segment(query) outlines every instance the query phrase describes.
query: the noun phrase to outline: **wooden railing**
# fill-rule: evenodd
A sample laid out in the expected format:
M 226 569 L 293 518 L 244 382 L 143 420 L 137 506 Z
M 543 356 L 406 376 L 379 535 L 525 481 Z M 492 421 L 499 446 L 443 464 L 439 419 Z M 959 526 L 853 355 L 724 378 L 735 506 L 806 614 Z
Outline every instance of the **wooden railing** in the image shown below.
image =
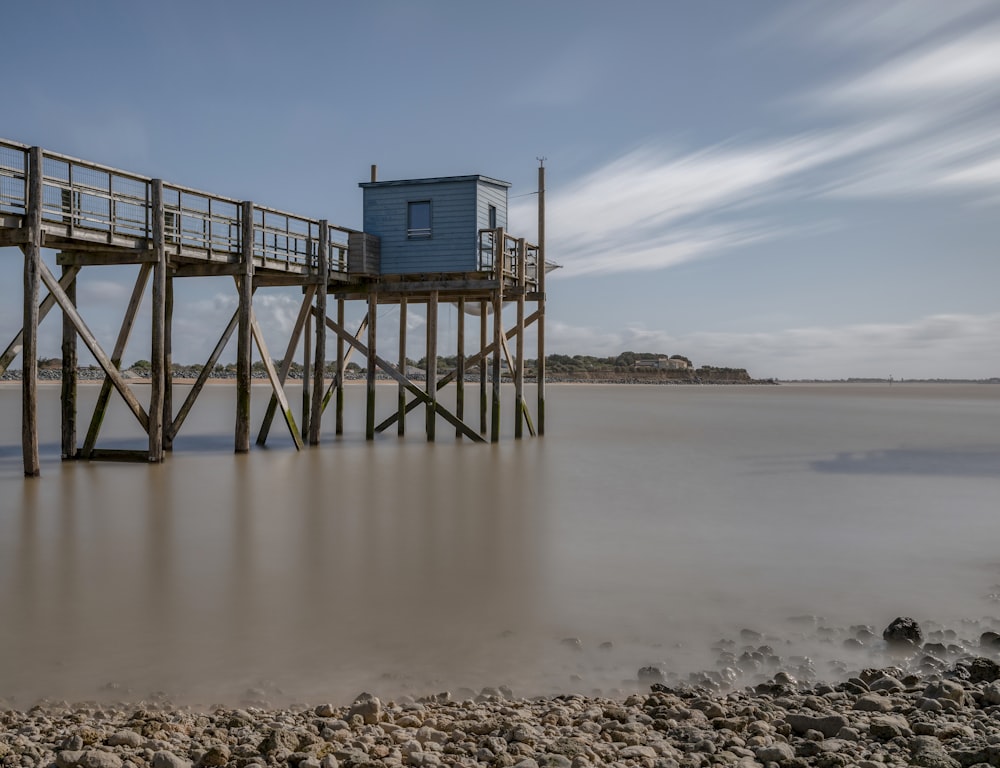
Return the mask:
M 504 277 L 517 279 L 519 274 L 519 262 L 520 257 L 519 244 L 520 240 L 506 233 L 501 229 L 481 229 L 479 233 L 479 254 L 478 267 L 480 271 L 495 271 L 498 259 L 502 259 Z M 525 242 L 524 258 L 525 262 L 525 283 L 538 285 L 538 246 Z M 499 236 L 502 232 L 502 244 Z
M 69 239 L 101 239 L 114 246 L 122 238 L 151 239 L 151 178 L 42 150 L 42 225 Z M 242 201 L 164 182 L 165 236 L 168 252 L 195 258 L 242 254 Z M 264 266 L 295 268 L 317 268 L 322 221 L 266 207 L 253 206 L 253 257 L 262 259 Z M 0 215 L 26 215 L 29 168 L 29 146 L 0 138 Z M 331 272 L 347 272 L 348 237 L 354 230 L 327 223 L 329 248 L 326 257 Z

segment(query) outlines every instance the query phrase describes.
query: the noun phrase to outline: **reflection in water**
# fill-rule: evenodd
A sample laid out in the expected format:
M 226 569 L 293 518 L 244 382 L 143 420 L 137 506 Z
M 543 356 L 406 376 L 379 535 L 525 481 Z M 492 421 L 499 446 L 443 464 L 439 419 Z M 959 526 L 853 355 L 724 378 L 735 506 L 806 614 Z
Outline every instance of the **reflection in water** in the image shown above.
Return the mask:
M 0 454 L 0 694 L 26 704 L 39 697 L 91 698 L 112 683 L 110 695 L 140 698 L 157 689 L 201 703 L 239 700 L 249 688 L 270 699 L 344 700 L 367 688 L 385 694 L 510 684 L 520 693 L 616 685 L 649 662 L 676 669 L 703 661 L 690 652 L 746 625 L 765 631 L 786 615 L 812 613 L 846 624 L 884 622 L 902 613 L 944 619 L 992 609 L 976 601 L 991 588 L 1000 523 L 994 513 L 1000 475 L 981 462 L 974 473 L 939 472 L 912 457 L 936 456 L 956 470 L 974 456 L 995 457 L 995 399 L 977 394 L 916 395 L 900 386 L 884 391 L 771 388 L 552 387 L 549 436 L 477 447 L 442 436 L 430 446 L 417 433 L 405 438 L 325 440 L 323 447 L 297 452 L 275 435 L 270 449 L 230 454 L 231 392 L 209 389 L 168 461 L 160 466 L 59 463 L 57 444 L 43 455 L 43 479 L 25 482 L 5 443 Z M 15 439 L 19 391 L 0 389 L 0 440 Z M 130 413 L 106 424 L 112 440 L 134 440 Z M 840 456 L 867 457 L 868 470 L 840 471 Z M 582 638 L 584 649 L 576 653 L 558 642 L 569 635 Z M 354 388 L 349 405 L 362 415 L 363 388 Z M 911 472 L 879 471 L 904 459 Z

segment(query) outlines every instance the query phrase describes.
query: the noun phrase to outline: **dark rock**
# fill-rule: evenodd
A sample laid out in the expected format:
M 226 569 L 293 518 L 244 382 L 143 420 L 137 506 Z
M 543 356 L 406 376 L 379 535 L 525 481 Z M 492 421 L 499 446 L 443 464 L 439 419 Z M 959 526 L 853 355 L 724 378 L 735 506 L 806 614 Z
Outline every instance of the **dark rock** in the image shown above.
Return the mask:
M 979 641 L 980 647 L 995 650 L 1000 649 L 1000 634 L 992 631 L 986 631 L 981 634 Z
M 983 657 L 977 657 L 967 662 L 961 662 L 960 664 L 968 669 L 969 673 L 969 681 L 973 683 L 989 682 L 993 682 L 1000 679 L 1000 665 L 990 659 Z
M 923 638 L 923 634 L 919 625 L 914 619 L 907 617 L 898 617 L 889 624 L 883 632 L 883 639 L 890 644 L 919 644 Z
M 639 682 L 644 684 L 661 683 L 666 679 L 663 673 L 658 667 L 652 666 L 646 666 L 639 669 L 637 675 Z
M 840 729 L 849 725 L 848 719 L 842 715 L 836 714 L 815 716 L 798 713 L 788 713 L 784 718 L 795 734 L 802 735 L 809 730 L 818 731 L 828 738 L 834 737 Z

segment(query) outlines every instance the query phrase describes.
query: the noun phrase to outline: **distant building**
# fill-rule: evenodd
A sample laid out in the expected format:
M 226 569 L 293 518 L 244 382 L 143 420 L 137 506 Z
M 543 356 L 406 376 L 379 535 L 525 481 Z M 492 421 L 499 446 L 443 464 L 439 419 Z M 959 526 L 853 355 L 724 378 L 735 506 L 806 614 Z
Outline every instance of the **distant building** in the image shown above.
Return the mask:
M 635 370 L 687 370 L 689 366 L 686 360 L 660 356 L 656 358 L 652 358 L 636 360 L 634 366 Z

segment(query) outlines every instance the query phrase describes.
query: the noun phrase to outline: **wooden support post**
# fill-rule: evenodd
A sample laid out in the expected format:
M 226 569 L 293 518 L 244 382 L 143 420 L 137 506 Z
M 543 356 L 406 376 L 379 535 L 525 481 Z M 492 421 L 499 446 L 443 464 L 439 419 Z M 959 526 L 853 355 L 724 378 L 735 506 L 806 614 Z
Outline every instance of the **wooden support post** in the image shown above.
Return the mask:
M 38 324 L 39 320 L 38 304 L 43 236 L 42 229 L 42 206 L 43 184 L 42 151 L 39 147 L 32 147 L 29 151 L 29 158 L 26 225 L 28 241 L 24 247 L 23 306 L 22 411 L 22 446 L 24 475 L 31 477 L 40 475 L 39 447 L 37 425 Z
M 344 391 L 345 363 L 345 350 L 344 341 L 338 334 L 336 346 L 336 381 L 337 379 L 335 410 L 335 435 L 343 435 Z M 337 322 L 340 327 L 344 327 L 345 319 L 345 300 L 337 299 Z
M 437 355 L 438 291 L 432 291 L 428 298 L 427 309 L 426 364 L 425 389 L 429 398 L 426 410 L 426 426 L 427 440 L 432 443 L 435 439 L 436 410 L 437 402 Z
M 545 168 L 541 162 L 538 171 L 538 222 L 537 265 L 536 269 L 539 297 L 537 307 L 538 319 L 536 324 L 537 344 L 536 380 L 537 400 L 537 435 L 544 435 L 545 423 L 545 375 L 546 371 L 545 358 L 545 255 Z
M 164 312 L 164 385 L 163 408 L 163 449 L 168 452 L 172 451 L 174 434 L 171 429 L 173 421 L 173 381 L 172 358 L 172 323 L 174 300 L 174 278 L 167 273 Z
M 246 201 L 241 204 L 241 273 L 239 282 L 239 315 L 237 337 L 237 406 L 235 440 L 235 452 L 248 452 L 250 447 L 251 368 L 252 354 L 252 332 L 251 323 L 254 267 L 253 263 L 254 243 L 254 207 L 252 202 Z
M 316 324 L 316 340 L 313 393 L 311 405 L 312 410 L 308 432 L 308 441 L 310 445 L 318 445 L 320 441 L 323 407 L 326 360 L 326 330 L 327 296 L 329 276 L 329 223 L 325 220 L 320 220 L 318 271 L 320 283 L 317 291 L 316 300 L 317 319 Z
M 487 408 L 488 404 L 487 389 L 487 357 L 485 353 L 481 356 L 478 364 L 480 377 L 480 433 L 484 435 L 487 431 Z M 480 300 L 480 350 L 486 350 L 488 334 L 488 304 L 487 300 Z
M 399 310 L 399 371 L 405 378 L 407 375 L 407 359 L 406 354 L 407 330 L 407 300 L 405 296 L 400 299 Z M 397 436 L 405 436 L 406 409 L 406 390 L 401 382 L 398 389 Z
M 515 440 L 523 437 L 524 410 L 526 405 L 523 394 L 524 376 L 524 361 L 525 277 L 526 242 L 524 238 L 520 238 L 517 242 L 517 279 L 520 290 L 517 295 L 516 306 L 516 339 L 514 369 L 513 371 L 515 391 Z
M 490 442 L 498 442 L 500 435 L 501 387 L 501 357 L 500 353 L 504 336 L 502 317 L 503 285 L 505 269 L 505 234 L 502 227 L 496 230 L 495 255 L 495 264 L 497 287 L 493 293 L 493 335 L 494 351 L 492 359 L 492 404 Z
M 164 392 L 165 380 L 164 366 L 165 362 L 164 340 L 165 336 L 165 304 L 167 273 L 164 221 L 163 181 L 155 178 L 151 183 L 152 248 L 156 259 L 153 268 L 152 295 L 151 383 L 149 409 L 148 448 L 148 461 L 159 462 L 163 459 Z
M 302 398 L 301 409 L 302 431 L 304 439 L 308 437 L 312 395 L 312 355 L 313 333 L 313 315 L 310 311 L 306 317 L 303 341 L 302 386 Z M 322 324 L 321 318 L 318 324 Z
M 464 421 L 464 387 L 466 371 L 465 348 L 465 299 L 460 297 L 457 302 L 457 330 L 456 353 L 456 417 Z M 460 438 L 462 434 L 460 430 L 456 429 L 456 438 Z
M 61 454 L 63 460 L 75 459 L 77 450 L 77 387 L 78 375 L 77 336 L 76 331 L 69 317 L 64 314 L 62 325 L 62 372 L 61 395 L 62 417 L 61 441 L 62 445 Z M 76 305 L 76 285 L 75 280 L 66 285 L 67 298 Z M 62 269 L 62 282 L 74 268 L 65 266 Z
M 136 314 L 146 289 L 153 266 L 145 262 L 140 268 L 119 332 L 110 360 L 111 365 L 118 371 L 132 331 Z M 111 375 L 107 372 L 97 399 L 81 454 L 84 459 L 92 458 L 114 386 Z
M 369 321 L 368 326 L 366 408 L 366 440 L 374 440 L 375 414 L 376 377 L 376 347 L 377 294 L 373 289 L 368 295 L 368 313 Z

